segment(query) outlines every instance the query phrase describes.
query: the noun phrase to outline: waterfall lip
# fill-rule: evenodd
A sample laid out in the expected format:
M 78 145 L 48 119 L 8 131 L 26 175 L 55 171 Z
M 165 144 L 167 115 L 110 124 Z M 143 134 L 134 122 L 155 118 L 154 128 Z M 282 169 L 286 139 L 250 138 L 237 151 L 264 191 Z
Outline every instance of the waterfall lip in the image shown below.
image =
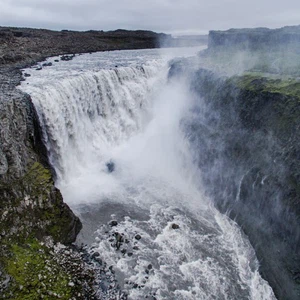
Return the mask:
M 21 84 L 21 90 L 29 84 L 32 84 L 40 79 L 47 78 L 43 82 L 54 78 L 65 78 L 66 76 L 79 75 L 88 71 L 95 72 L 102 70 L 114 70 L 116 71 L 125 67 L 132 67 L 143 68 L 144 65 L 150 63 L 159 59 L 165 63 L 175 56 L 189 57 L 194 55 L 206 47 L 200 46 L 202 47 L 183 48 L 173 48 L 172 51 L 174 53 L 170 55 L 170 49 L 155 49 L 133 50 L 122 50 L 110 51 L 96 52 L 89 54 L 83 54 L 74 56 L 72 60 L 66 61 L 59 60 L 58 56 L 46 58 L 46 61 L 34 66 L 22 70 L 25 79 Z M 46 67 L 41 67 L 44 64 L 50 65 Z

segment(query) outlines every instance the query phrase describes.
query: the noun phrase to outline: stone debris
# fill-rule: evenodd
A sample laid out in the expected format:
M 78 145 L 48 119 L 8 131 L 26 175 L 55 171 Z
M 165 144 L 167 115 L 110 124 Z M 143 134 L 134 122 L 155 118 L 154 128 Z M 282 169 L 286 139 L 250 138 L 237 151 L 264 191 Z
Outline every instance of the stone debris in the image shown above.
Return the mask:
M 173 223 L 171 226 L 172 229 L 178 229 L 181 227 L 177 224 Z

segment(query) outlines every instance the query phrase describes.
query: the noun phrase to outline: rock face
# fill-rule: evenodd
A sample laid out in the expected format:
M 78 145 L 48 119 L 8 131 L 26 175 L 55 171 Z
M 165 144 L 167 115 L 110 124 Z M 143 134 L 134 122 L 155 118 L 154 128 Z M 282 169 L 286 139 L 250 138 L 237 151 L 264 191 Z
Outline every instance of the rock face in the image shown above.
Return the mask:
M 81 228 L 81 222 L 63 201 L 60 191 L 55 188 L 42 137 L 36 112 L 29 96 L 14 88 L 19 81 L 21 77 L 19 72 L 3 70 L 0 74 L 2 84 L 0 94 L 0 294 L 7 299 L 38 299 L 36 284 L 41 283 L 40 278 L 33 272 L 39 272 L 59 278 L 50 285 L 57 292 L 64 295 L 63 299 L 69 299 L 74 290 L 64 288 L 64 283 L 70 276 L 55 261 L 51 251 L 40 245 L 38 241 L 43 241 L 49 237 L 55 242 L 67 244 L 74 242 Z M 47 273 L 43 267 L 47 263 L 51 265 L 55 271 Z M 25 287 L 21 291 L 19 286 Z M 28 268 L 35 271 L 29 272 Z M 46 289 L 41 293 L 47 293 Z M 78 286 L 74 291 L 78 290 Z
M 55 188 L 47 158 L 47 154 L 43 143 L 36 112 L 29 96 L 15 89 L 13 85 L 5 84 L 5 79 L 2 75 L 4 82 L 0 96 L 0 113 L 1 117 L 0 122 L 0 189 L 1 205 L 0 209 L 1 219 L 1 231 L 2 239 L 6 240 L 10 237 L 17 235 L 20 237 L 26 238 L 32 234 L 39 237 L 50 235 L 57 241 L 66 243 L 70 243 L 74 241 L 81 227 L 80 221 L 63 202 L 60 192 Z M 15 77 L 19 74 L 15 72 Z
M 187 70 L 189 63 L 185 62 L 175 62 L 170 71 L 172 77 L 184 72 L 189 72 L 191 87 L 198 96 L 192 118 L 186 122 L 191 145 L 194 150 L 198 165 L 202 171 L 204 187 L 219 209 L 237 221 L 248 236 L 256 252 L 261 265 L 260 270 L 264 278 L 268 280 L 278 299 L 299 299 L 300 291 L 300 254 L 300 168 L 299 164 L 300 142 L 300 82 L 296 80 L 273 79 L 264 75 L 252 74 L 230 77 L 222 76 L 207 69 L 193 69 Z

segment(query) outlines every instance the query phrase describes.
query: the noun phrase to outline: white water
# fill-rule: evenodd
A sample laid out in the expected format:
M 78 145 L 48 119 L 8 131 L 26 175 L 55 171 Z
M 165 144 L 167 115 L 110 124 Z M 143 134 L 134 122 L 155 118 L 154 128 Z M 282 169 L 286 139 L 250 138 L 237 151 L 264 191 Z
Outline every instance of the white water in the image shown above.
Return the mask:
M 142 299 L 154 297 L 164 299 L 275 299 L 272 290 L 258 273 L 258 263 L 253 249 L 236 224 L 214 208 L 201 192 L 201 173 L 193 164 L 193 159 L 180 122 L 189 115 L 189 110 L 193 104 L 193 97 L 186 86 L 184 78 L 168 82 L 167 77 L 169 56 L 159 50 L 139 50 L 110 52 L 79 56 L 70 62 L 59 62 L 40 71 L 26 70 L 32 76 L 22 84 L 22 89 L 31 95 L 38 112 L 43 128 L 51 161 L 57 173 L 57 185 L 61 190 L 65 200 L 81 217 L 84 227 L 80 238 L 91 243 L 105 261 L 114 267 L 119 280 L 131 299 Z M 127 250 L 125 254 L 111 246 L 112 232 L 122 233 L 129 241 L 120 248 Z M 114 163 L 115 169 L 111 174 L 106 166 L 109 161 Z M 106 222 L 115 218 L 119 224 L 112 228 Z M 172 229 L 172 224 L 180 225 L 178 229 Z M 140 240 L 135 239 L 136 234 L 142 235 Z M 198 49 L 188 49 L 191 54 Z M 137 284 L 139 288 L 133 288 L 133 284 Z M 152 268 L 146 269 L 150 263 Z

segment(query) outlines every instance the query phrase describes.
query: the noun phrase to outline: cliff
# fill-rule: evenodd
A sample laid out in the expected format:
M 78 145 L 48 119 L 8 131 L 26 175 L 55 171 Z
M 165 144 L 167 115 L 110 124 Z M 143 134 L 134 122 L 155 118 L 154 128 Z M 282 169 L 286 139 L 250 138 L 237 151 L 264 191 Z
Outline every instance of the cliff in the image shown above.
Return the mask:
M 295 300 L 300 298 L 300 168 L 299 164 L 300 142 L 300 63 L 300 26 L 292 26 L 273 30 L 265 28 L 245 29 L 233 29 L 226 31 L 210 31 L 209 36 L 208 49 L 201 52 L 197 58 L 175 62 L 171 65 L 170 76 L 188 76 L 190 85 L 196 96 L 196 101 L 192 119 L 185 122 L 191 132 L 189 139 L 199 167 L 202 172 L 202 181 L 207 193 L 221 212 L 226 213 L 239 224 L 249 239 L 255 250 L 260 263 L 260 273 L 271 285 L 278 299 L 287 300 Z
M 37 279 L 38 274 L 30 275 L 26 270 L 26 262 L 28 263 L 27 267 L 35 267 L 37 271 L 45 272 L 41 264 L 47 261 L 58 268 L 56 274 L 61 279 L 66 279 L 62 270 L 53 260 L 53 256 L 47 248 L 43 249 L 39 241 L 45 241 L 49 235 L 53 241 L 68 244 L 72 243 L 81 228 L 81 222 L 64 202 L 59 191 L 55 188 L 47 158 L 47 153 L 43 143 L 36 112 L 29 96 L 22 93 L 14 88 L 21 78 L 20 72 L 12 72 L 4 75 L 1 71 L 0 114 L 0 213 L 1 218 L 0 227 L 0 294 L 9 299 L 37 299 L 31 291 L 35 289 L 31 286 Z M 61 287 L 57 281 L 57 285 L 48 285 L 48 288 L 58 291 Z M 43 251 L 43 259 L 35 260 L 41 251 Z M 24 290 L 20 291 L 18 286 L 24 286 Z
M 188 75 L 190 85 L 196 96 L 196 100 L 192 119 L 185 121 L 190 133 L 189 138 L 197 163 L 203 174 L 201 180 L 207 193 L 221 212 L 226 213 L 240 225 L 255 249 L 260 263 L 260 273 L 271 285 L 278 299 L 299 299 L 300 291 L 300 187 L 299 183 L 300 175 L 299 157 L 300 149 L 300 81 L 296 78 L 260 73 L 250 73 L 244 72 L 238 75 L 232 75 L 231 71 L 226 73 L 223 68 L 221 74 L 214 64 L 205 62 L 206 55 L 201 56 L 197 62 L 188 60 L 174 62 L 171 66 L 170 76 Z

